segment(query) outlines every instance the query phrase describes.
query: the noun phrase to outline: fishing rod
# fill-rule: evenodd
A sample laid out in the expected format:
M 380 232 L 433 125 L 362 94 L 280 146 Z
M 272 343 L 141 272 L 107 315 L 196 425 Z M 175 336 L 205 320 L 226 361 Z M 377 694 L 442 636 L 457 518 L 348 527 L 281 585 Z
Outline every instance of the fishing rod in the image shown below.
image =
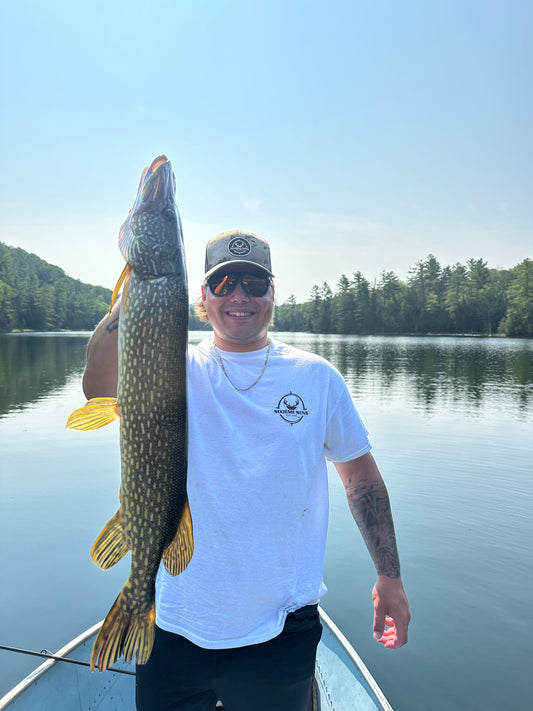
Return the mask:
M 14 647 L 3 645 L 0 644 L 0 650 L 9 651 L 59 661 L 83 666 L 90 667 L 90 663 L 84 661 L 72 659 L 56 655 L 45 649 L 40 652 Z M 106 670 L 108 671 L 123 674 L 135 676 L 135 672 L 123 669 L 111 667 Z

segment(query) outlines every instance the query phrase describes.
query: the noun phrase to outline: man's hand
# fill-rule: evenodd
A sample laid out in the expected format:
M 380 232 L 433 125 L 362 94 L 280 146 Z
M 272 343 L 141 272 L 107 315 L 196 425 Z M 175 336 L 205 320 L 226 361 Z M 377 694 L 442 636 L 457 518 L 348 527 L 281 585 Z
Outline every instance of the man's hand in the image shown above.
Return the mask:
M 374 586 L 372 595 L 374 604 L 374 637 L 387 648 L 398 648 L 407 643 L 408 636 L 407 632 L 411 617 L 407 598 L 400 578 L 391 578 L 381 575 Z

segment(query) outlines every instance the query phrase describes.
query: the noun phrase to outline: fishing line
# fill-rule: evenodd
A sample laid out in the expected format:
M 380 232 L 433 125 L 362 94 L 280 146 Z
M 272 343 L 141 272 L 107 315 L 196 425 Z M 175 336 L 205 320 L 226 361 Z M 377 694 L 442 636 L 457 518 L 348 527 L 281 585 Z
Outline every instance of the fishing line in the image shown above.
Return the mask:
M 44 648 L 40 653 L 35 651 L 2 645 L 0 645 L 0 650 L 4 650 L 24 654 L 35 656 L 83 666 L 90 667 L 90 663 L 85 661 L 77 660 L 55 655 Z M 123 674 L 135 676 L 135 672 L 127 670 L 111 667 L 106 670 L 108 671 Z

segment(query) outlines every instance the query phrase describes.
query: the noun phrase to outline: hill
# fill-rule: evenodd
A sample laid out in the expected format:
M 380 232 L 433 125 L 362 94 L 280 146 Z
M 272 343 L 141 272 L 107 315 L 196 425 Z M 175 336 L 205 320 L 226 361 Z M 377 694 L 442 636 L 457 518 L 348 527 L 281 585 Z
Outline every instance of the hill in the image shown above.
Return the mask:
M 0 331 L 25 330 L 47 331 L 54 330 L 92 330 L 109 308 L 112 291 L 103 287 L 90 285 L 70 277 L 60 268 L 48 263 L 37 256 L 22 249 L 9 246 L 0 241 Z
M 92 330 L 109 309 L 112 290 L 99 286 L 90 285 L 70 277 L 59 267 L 48 263 L 36 255 L 0 242 L 0 332 L 6 332 L 23 330 L 38 331 L 77 330 Z M 204 330 L 210 328 L 195 316 L 195 307 L 191 305 L 189 311 L 189 329 Z

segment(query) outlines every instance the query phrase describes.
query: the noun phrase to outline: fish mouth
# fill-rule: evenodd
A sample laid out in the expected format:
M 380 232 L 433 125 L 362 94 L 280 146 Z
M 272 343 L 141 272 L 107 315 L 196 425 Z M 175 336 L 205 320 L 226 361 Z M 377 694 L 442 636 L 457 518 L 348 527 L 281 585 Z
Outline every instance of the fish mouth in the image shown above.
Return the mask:
M 162 154 L 153 160 L 149 167 L 144 170 L 141 179 L 139 192 L 140 204 L 144 205 L 171 199 L 175 192 L 175 179 L 170 162 L 166 155 Z

